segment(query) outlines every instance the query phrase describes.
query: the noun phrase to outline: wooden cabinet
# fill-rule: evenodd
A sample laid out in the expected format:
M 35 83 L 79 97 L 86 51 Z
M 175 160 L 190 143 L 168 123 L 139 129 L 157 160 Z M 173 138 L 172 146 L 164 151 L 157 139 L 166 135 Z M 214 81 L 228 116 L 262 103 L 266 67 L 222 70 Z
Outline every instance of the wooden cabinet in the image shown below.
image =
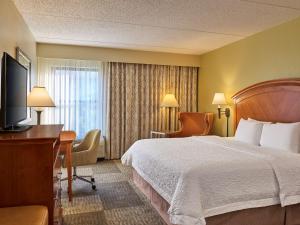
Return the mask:
M 4 207 L 26 205 L 43 205 L 48 207 L 49 215 L 49 224 L 61 224 L 62 217 L 61 198 L 61 186 L 60 182 L 61 176 L 61 167 L 62 161 L 59 153 L 60 149 L 59 136 L 62 129 L 63 125 L 39 125 L 32 128 L 24 132 L 18 133 L 0 133 L 0 207 Z

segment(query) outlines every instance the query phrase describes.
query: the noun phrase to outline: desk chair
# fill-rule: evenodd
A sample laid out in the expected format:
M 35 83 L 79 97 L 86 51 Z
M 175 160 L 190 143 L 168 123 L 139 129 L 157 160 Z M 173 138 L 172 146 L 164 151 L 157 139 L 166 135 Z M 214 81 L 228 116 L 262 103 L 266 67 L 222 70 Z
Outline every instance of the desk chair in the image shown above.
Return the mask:
M 94 175 L 86 176 L 81 176 L 77 174 L 77 167 L 79 166 L 83 166 L 92 164 L 96 164 L 97 160 L 97 148 L 99 144 L 100 138 L 100 130 L 96 129 L 89 131 L 81 142 L 73 147 L 72 154 L 73 177 L 73 181 L 74 180 L 78 179 L 91 184 L 92 185 L 92 189 L 95 190 L 96 189 L 95 180 L 93 176 Z M 64 157 L 63 167 L 66 167 L 66 160 Z M 90 180 L 88 179 L 86 178 L 90 178 Z

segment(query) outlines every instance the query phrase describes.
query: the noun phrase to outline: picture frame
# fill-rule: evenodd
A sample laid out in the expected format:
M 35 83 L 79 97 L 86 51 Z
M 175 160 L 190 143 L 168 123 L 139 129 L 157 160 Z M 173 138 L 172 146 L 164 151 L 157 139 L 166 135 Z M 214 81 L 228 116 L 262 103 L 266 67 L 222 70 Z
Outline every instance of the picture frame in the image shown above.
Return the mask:
M 30 58 L 28 56 L 24 51 L 22 51 L 20 47 L 17 47 L 16 50 L 16 60 L 27 69 L 27 96 L 30 92 L 32 87 L 31 86 L 31 67 L 32 63 Z M 30 120 L 31 118 L 31 111 L 29 107 L 28 106 L 27 113 L 27 120 Z

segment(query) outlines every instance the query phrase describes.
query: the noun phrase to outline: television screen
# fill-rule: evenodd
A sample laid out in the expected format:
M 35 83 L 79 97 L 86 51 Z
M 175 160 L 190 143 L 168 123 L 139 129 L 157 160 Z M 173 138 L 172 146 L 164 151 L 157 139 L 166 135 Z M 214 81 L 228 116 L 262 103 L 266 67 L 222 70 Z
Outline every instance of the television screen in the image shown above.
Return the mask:
M 24 67 L 13 58 L 6 53 L 4 53 L 2 60 L 1 86 L 1 127 L 4 128 L 15 126 L 19 122 L 27 118 L 27 69 Z

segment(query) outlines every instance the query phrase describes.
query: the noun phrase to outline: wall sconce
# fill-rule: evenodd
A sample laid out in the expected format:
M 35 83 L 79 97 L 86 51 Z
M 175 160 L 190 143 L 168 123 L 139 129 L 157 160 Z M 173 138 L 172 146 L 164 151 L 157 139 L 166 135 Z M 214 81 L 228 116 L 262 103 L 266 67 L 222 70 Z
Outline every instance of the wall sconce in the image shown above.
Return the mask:
M 228 123 L 229 125 L 230 109 L 228 108 L 224 108 L 226 109 L 222 110 L 221 105 L 225 105 L 227 104 L 224 93 L 215 93 L 212 103 L 212 104 L 217 105 L 218 105 L 218 118 L 220 119 L 223 114 L 226 116 L 227 122 L 227 138 L 229 134 L 229 127 Z

